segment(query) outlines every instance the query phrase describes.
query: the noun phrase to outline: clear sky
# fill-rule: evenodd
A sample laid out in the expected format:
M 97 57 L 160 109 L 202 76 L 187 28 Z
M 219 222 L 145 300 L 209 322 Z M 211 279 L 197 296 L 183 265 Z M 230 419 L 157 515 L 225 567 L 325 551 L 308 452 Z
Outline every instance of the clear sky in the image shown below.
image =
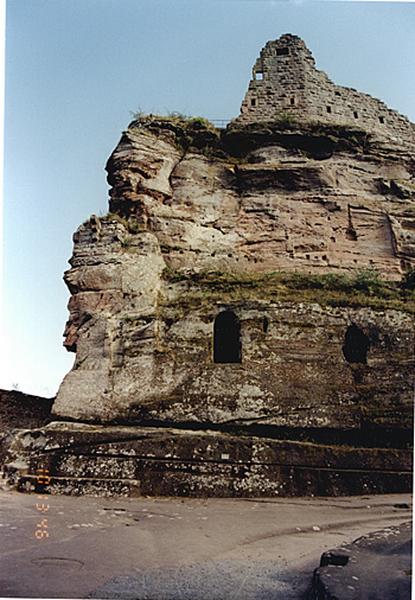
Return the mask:
M 106 213 L 108 192 L 103 166 L 131 118 L 130 111 L 164 112 L 174 111 L 216 119 L 236 117 L 254 62 L 265 42 L 288 32 L 300 35 L 314 54 L 318 66 L 336 82 L 377 96 L 415 122 L 415 7 L 414 3 L 246 0 L 8 0 L 6 23 L 5 173 L 4 208 L 4 333 L 0 387 L 18 386 L 24 392 L 53 396 L 65 373 L 70 369 L 74 356 L 62 349 L 62 335 L 67 315 L 68 293 L 61 278 L 72 250 L 72 232 L 92 214 Z

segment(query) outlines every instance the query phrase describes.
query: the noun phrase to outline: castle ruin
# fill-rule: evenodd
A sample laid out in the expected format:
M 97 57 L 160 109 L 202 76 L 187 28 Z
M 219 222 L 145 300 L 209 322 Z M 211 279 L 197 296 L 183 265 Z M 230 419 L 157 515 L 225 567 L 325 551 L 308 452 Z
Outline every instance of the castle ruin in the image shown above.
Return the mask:
M 263 48 L 239 116 L 225 129 L 220 130 L 200 118 L 140 116 L 131 123 L 107 163 L 110 213 L 103 217 L 92 216 L 74 234 L 74 250 L 65 279 L 71 293 L 64 346 L 77 355 L 72 370 L 65 376 L 52 409 L 52 422 L 39 429 L 20 432 L 12 446 L 8 473 L 19 489 L 32 489 L 38 465 L 46 465 L 52 476 L 46 490 L 56 493 L 147 494 L 239 496 L 366 493 L 410 490 L 412 478 L 411 463 L 415 304 L 409 276 L 415 264 L 415 184 L 413 124 L 379 101 L 351 89 L 338 87 L 314 67 L 314 60 L 301 38 L 286 34 Z
M 268 42 L 262 50 L 252 70 L 252 78 L 241 108 L 241 114 L 236 121 L 243 123 L 249 123 L 267 120 L 274 120 L 282 115 L 291 116 L 302 121 L 316 121 L 324 123 L 357 127 L 386 136 L 393 140 L 403 139 L 414 143 L 415 127 L 410 121 L 395 110 L 389 108 L 381 101 L 354 89 L 335 85 L 325 73 L 316 69 L 313 56 L 301 38 L 287 33 L 274 41 Z

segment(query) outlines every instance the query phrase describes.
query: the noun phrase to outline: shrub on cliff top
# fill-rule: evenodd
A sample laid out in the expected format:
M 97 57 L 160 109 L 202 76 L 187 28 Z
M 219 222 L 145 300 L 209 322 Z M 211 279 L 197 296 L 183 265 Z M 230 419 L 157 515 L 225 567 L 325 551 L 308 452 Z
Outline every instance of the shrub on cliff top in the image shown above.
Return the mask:
M 187 115 L 178 111 L 170 111 L 167 115 L 153 114 L 147 114 L 140 110 L 137 111 L 129 111 L 134 120 L 143 122 L 160 121 L 169 121 L 184 125 L 186 127 L 197 129 L 216 129 L 214 125 L 207 118 L 199 116 L 193 116 Z

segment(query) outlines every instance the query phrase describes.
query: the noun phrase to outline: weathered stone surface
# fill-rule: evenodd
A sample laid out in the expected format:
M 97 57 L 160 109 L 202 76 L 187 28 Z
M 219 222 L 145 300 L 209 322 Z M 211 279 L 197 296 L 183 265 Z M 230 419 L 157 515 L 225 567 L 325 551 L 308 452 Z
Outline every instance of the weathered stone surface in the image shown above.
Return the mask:
M 50 413 L 53 401 L 53 398 L 48 399 L 31 395 L 15 390 L 0 390 L 0 465 L 2 465 L 7 455 L 7 451 L 8 447 L 11 442 L 16 431 L 20 429 L 35 428 L 45 425 L 50 419 Z
M 403 270 L 413 263 L 414 219 L 413 159 L 408 148 L 394 148 L 378 141 L 364 150 L 359 143 L 353 148 L 342 148 L 341 138 L 334 144 L 331 157 L 319 161 L 305 155 L 302 148 L 308 135 L 300 130 L 289 131 L 237 129 L 222 134 L 221 147 L 239 152 L 245 140 L 255 140 L 254 148 L 232 165 L 232 156 L 219 160 L 195 151 L 193 147 L 183 150 L 181 160 L 177 158 L 177 140 L 172 139 L 169 125 L 162 121 L 133 123 L 109 161 L 110 182 L 114 181 L 110 205 L 112 210 L 137 217 L 141 226 L 153 234 L 167 264 L 174 269 L 192 268 L 196 270 L 236 270 L 242 272 L 263 272 L 277 270 L 312 272 L 342 272 L 359 267 L 374 267 L 391 279 L 399 279 Z M 159 188 L 162 176 L 166 197 L 154 196 L 148 177 L 125 182 L 127 167 L 135 174 L 150 160 L 148 147 L 149 129 L 154 143 L 152 162 L 163 164 L 166 152 L 171 172 L 162 169 L 154 176 Z M 413 195 L 404 202 L 388 189 L 379 192 L 379 179 L 408 185 Z M 325 144 L 328 132 L 319 135 L 309 133 L 314 145 Z M 164 155 L 159 155 L 160 138 L 169 134 L 169 143 L 162 146 Z M 135 189 L 135 202 L 129 201 L 131 189 Z
M 398 526 L 392 526 L 361 537 L 350 544 L 344 545 L 337 549 L 324 553 L 321 557 L 320 567 L 315 570 L 313 580 L 312 589 L 313 597 L 317 600 L 345 600 L 355 598 L 366 598 L 377 599 L 390 598 L 409 599 L 411 595 L 412 535 L 412 525 L 410 521 Z
M 358 125 L 368 130 L 393 139 L 403 138 L 413 142 L 415 138 L 415 126 L 396 111 L 389 108 L 381 101 L 354 89 L 335 85 L 325 73 L 316 69 L 314 58 L 302 40 L 297 36 L 286 34 L 277 40 L 268 42 L 262 50 L 252 70 L 252 78 L 249 84 L 249 88 L 241 107 L 240 122 L 254 122 L 258 120 L 295 117 L 304 120 L 314 119 L 323 122 L 351 125 Z
M 181 430 L 172 428 L 106 427 L 68 423 L 52 423 L 41 430 L 22 432 L 17 436 L 11 449 L 11 455 L 19 458 L 7 465 L 8 477 L 17 483 L 22 491 L 35 489 L 53 493 L 92 494 L 127 494 L 203 496 L 262 496 L 335 495 L 409 491 L 411 486 L 412 454 L 410 450 L 400 449 L 356 448 L 281 440 L 244 435 L 233 435 L 221 432 Z
M 195 489 L 218 495 L 305 493 L 303 468 L 310 474 L 312 493 L 356 493 L 364 491 L 408 489 L 408 477 L 397 475 L 405 461 L 401 454 L 391 472 L 387 466 L 393 447 L 407 447 L 412 427 L 415 295 L 410 275 L 404 286 L 401 281 L 415 265 L 415 173 L 413 125 L 377 100 L 333 84 L 314 68 L 313 58 L 298 38 L 286 36 L 267 45 L 253 71 L 264 73 L 264 80 L 251 82 L 241 115 L 222 131 L 201 119 L 141 117 L 131 123 L 107 163 L 111 211 L 104 217 L 93 216 L 74 234 L 74 250 L 65 279 L 71 293 L 64 345 L 77 356 L 73 367 L 62 383 L 52 410 L 56 418 L 104 424 L 220 429 L 220 445 L 231 443 L 244 455 L 243 466 L 212 460 L 205 444 L 206 435 L 174 432 L 170 441 L 152 431 L 153 458 L 141 453 L 130 460 L 125 453 L 128 445 L 116 443 L 117 458 L 110 453 L 111 443 L 106 440 L 100 457 L 93 455 L 94 441 L 75 429 L 69 445 L 84 446 L 85 460 L 50 450 L 56 489 L 68 490 L 78 479 L 109 491 L 192 494 Z M 345 452 L 344 443 L 369 448 L 335 468 L 327 448 L 317 461 L 315 446 L 297 446 L 307 440 L 317 445 L 337 444 L 337 453 Z M 273 437 L 271 455 L 258 465 L 249 442 L 237 440 L 242 435 Z M 203 454 L 199 462 L 190 451 L 175 462 L 156 453 L 170 443 L 177 453 L 183 439 Z M 383 449 L 385 460 L 371 463 L 374 445 Z M 287 101 L 296 121 L 280 114 Z M 358 117 L 353 116 L 353 101 L 360 101 Z M 113 483 L 102 482 L 107 469 Z M 327 109 L 330 93 L 337 102 Z
M 76 232 L 71 268 L 64 276 L 72 294 L 65 345 L 78 353 L 73 370 L 66 376 L 53 409 L 56 415 L 82 420 L 185 421 L 206 423 L 249 422 L 289 426 L 358 427 L 365 418 L 400 426 L 407 421 L 411 408 L 411 367 L 413 356 L 413 321 L 405 312 L 354 307 L 353 297 L 337 308 L 321 307 L 321 303 L 299 302 L 294 292 L 290 302 L 279 302 L 280 289 L 264 290 L 262 284 L 248 279 L 278 271 L 313 273 L 347 273 L 362 267 L 374 267 L 388 279 L 400 278 L 414 257 L 412 229 L 415 222 L 413 199 L 397 198 L 389 189 L 379 192 L 379 178 L 412 181 L 410 153 L 375 145 L 361 155 L 346 136 L 332 143 L 331 157 L 322 161 L 298 154 L 297 143 L 304 148 L 305 131 L 299 143 L 293 131 L 257 130 L 253 142 L 250 131 L 234 130 L 213 139 L 214 151 L 242 147 L 246 138 L 256 147 L 236 165 L 222 158 L 209 157 L 191 147 L 179 152 L 178 145 L 188 126 L 184 123 L 150 119 L 131 124 L 109 162 L 112 213 L 103 218 L 93 217 Z M 212 362 L 213 323 L 218 312 L 230 307 L 240 320 L 243 352 L 241 365 L 217 365 Z M 342 351 L 346 329 L 354 322 L 370 334 L 371 344 L 367 365 L 361 368 L 346 363 Z M 180 276 L 212 272 L 240 274 L 246 285 L 229 285 L 212 291 L 212 286 L 180 280 Z M 265 316 L 271 324 L 266 334 L 260 330 Z M 353 145 L 347 149 L 335 150 L 346 142 Z M 313 133 L 314 149 L 320 139 Z

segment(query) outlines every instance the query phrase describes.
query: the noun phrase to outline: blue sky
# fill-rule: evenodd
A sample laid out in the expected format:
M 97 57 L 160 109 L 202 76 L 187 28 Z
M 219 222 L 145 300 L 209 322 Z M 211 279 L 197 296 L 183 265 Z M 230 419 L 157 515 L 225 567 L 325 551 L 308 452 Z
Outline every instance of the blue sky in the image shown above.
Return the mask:
M 4 204 L 4 314 L 6 355 L 2 360 L 0 387 L 10 388 L 15 383 L 24 392 L 53 396 L 64 374 L 70 369 L 74 356 L 62 348 L 62 335 L 67 315 L 66 305 L 69 296 L 61 278 L 72 250 L 72 233 L 90 214 L 106 213 L 108 192 L 103 166 L 131 118 L 130 111 L 161 112 L 175 111 L 217 119 L 236 116 L 250 77 L 251 66 L 265 42 L 288 32 L 302 36 L 313 53 L 319 66 L 336 82 L 377 96 L 415 122 L 415 3 L 207 0 L 8 0 L 6 20 L 5 173 Z

